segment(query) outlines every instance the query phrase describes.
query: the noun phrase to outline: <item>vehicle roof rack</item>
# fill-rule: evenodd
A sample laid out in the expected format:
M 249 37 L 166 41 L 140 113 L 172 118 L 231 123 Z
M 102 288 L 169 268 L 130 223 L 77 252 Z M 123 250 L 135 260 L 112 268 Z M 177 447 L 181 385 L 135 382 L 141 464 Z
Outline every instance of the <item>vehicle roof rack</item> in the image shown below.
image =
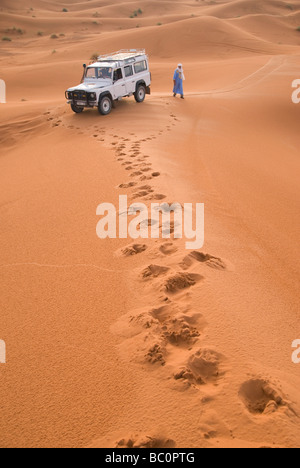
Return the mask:
M 138 56 L 146 55 L 146 53 L 145 49 L 122 49 L 118 51 L 108 54 L 98 56 L 98 61 L 101 62 L 120 61 L 124 61 L 129 60 Z

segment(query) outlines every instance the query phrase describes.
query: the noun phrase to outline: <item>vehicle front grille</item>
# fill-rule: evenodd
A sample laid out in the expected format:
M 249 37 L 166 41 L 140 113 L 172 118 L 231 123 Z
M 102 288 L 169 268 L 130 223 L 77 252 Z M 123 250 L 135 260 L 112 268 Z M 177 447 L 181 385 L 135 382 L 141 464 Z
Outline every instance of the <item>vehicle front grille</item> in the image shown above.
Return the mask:
M 84 91 L 76 91 L 76 89 L 73 93 L 73 99 L 74 103 L 79 102 L 77 101 L 83 102 L 87 104 L 88 100 L 88 96 L 86 92 Z

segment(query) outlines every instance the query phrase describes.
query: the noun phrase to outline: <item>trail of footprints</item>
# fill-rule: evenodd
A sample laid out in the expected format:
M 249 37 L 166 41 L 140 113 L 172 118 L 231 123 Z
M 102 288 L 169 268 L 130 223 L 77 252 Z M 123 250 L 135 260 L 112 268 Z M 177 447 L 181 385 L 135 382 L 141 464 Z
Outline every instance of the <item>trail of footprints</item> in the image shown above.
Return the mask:
M 132 357 L 142 365 L 149 364 L 154 369 L 165 368 L 167 376 L 174 380 L 181 390 L 198 389 L 210 385 L 219 386 L 226 374 L 226 357 L 214 350 L 201 346 L 201 339 L 207 323 L 201 313 L 192 309 L 188 301 L 187 293 L 196 287 L 200 287 L 205 278 L 201 267 L 201 274 L 194 271 L 199 265 L 224 273 L 227 269 L 227 265 L 221 258 L 202 252 L 194 251 L 183 257 L 176 270 L 166 265 L 178 252 L 179 248 L 174 239 L 159 241 L 157 251 L 165 260 L 163 265 L 149 264 L 137 275 L 136 280 L 143 283 L 145 288 L 150 287 L 152 292 L 153 305 L 144 310 L 134 311 L 122 319 L 127 322 L 126 326 L 134 332 Z M 132 200 L 165 200 L 167 196 L 156 192 L 150 181 L 161 175 L 154 171 L 148 155 L 142 154 L 142 143 L 161 136 L 162 130 L 157 134 L 143 140 L 134 140 L 127 151 L 128 142 L 113 143 L 117 159 L 129 173 L 131 181 L 120 184 L 118 188 L 130 190 Z M 269 416 L 284 407 L 290 409 L 290 406 L 278 390 L 266 379 L 253 378 L 240 386 L 239 397 L 249 414 Z M 121 250 L 118 254 L 128 257 L 146 253 L 149 248 L 146 244 L 133 243 Z M 182 350 L 182 364 L 178 366 L 178 350 Z M 176 351 L 176 367 L 172 364 L 173 351 Z M 171 114 L 174 126 L 177 119 L 175 115 Z M 171 131 L 171 125 L 167 125 L 166 130 Z M 160 226 L 161 232 L 164 226 Z
M 179 252 L 178 240 L 160 240 L 156 248 L 157 254 L 165 259 L 164 265 L 149 264 L 136 276 L 136 281 L 144 283 L 144 288 L 151 287 L 153 304 L 143 310 L 133 311 L 121 319 L 123 328 L 127 327 L 130 331 L 125 340 L 131 339 L 134 359 L 143 365 L 150 365 L 154 369 L 165 368 L 168 376 L 184 390 L 197 389 L 208 385 L 219 386 L 226 373 L 226 358 L 216 351 L 201 346 L 201 339 L 207 324 L 202 314 L 192 309 L 188 301 L 187 292 L 200 285 L 205 279 L 201 269 L 201 274 L 192 271 L 199 265 L 223 272 L 227 270 L 226 263 L 220 258 L 198 251 L 191 252 L 181 259 L 176 270 L 166 264 Z M 142 152 L 142 144 L 157 139 L 166 131 L 171 131 L 178 121 L 177 117 L 171 112 L 171 121 L 165 128 L 143 139 L 137 139 L 136 134 L 132 133 L 125 138 L 109 133 L 110 146 L 115 154 L 116 161 L 120 163 L 128 175 L 128 180 L 119 185 L 117 189 L 130 191 L 131 200 L 143 200 L 143 202 L 162 201 L 166 199 L 166 195 L 158 193 L 151 183 L 161 176 L 160 172 L 154 170 L 150 161 L 150 156 Z M 290 404 L 268 379 L 253 378 L 240 385 L 239 397 L 250 415 L 262 415 L 269 416 L 284 407 L 293 412 Z M 137 436 L 127 439 L 123 439 L 116 443 L 116 447 L 162 447 L 177 446 L 174 441 L 147 436 Z M 150 247 L 142 243 L 132 243 L 116 254 L 129 258 L 141 254 L 145 254 Z M 102 143 L 106 143 L 106 130 L 100 129 L 95 124 L 93 138 Z M 178 359 L 176 359 L 176 368 L 172 364 L 173 350 L 182 351 L 182 364 L 178 366 Z M 61 126 L 62 120 L 46 112 L 47 120 L 55 127 Z M 81 132 L 80 128 L 70 124 L 68 128 Z

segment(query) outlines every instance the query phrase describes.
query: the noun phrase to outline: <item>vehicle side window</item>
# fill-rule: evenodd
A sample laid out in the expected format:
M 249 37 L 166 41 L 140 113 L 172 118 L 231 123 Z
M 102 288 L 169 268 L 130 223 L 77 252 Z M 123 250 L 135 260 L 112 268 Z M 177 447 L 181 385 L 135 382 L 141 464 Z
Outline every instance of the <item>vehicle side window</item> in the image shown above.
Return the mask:
M 133 69 L 131 65 L 127 66 L 124 68 L 125 72 L 125 76 L 126 78 L 132 76 L 133 74 Z
M 114 72 L 114 78 L 113 78 L 115 82 L 123 78 L 122 71 L 122 70 L 120 67 L 118 70 L 117 68 Z
M 147 64 L 147 62 L 146 61 L 142 61 L 140 62 L 136 62 L 138 63 L 134 64 L 135 73 L 140 73 L 147 70 L 148 69 Z

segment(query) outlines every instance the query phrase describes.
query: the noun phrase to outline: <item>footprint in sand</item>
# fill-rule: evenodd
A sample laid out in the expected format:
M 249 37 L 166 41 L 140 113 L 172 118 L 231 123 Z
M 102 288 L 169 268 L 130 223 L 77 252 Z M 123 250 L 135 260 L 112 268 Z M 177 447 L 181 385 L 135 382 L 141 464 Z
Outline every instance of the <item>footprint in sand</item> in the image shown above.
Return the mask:
M 224 376 L 224 372 L 220 370 L 223 359 L 222 355 L 212 350 L 208 349 L 199 349 L 196 353 L 192 354 L 188 360 L 187 366 L 174 375 L 175 380 L 187 380 L 190 384 L 199 385 L 204 385 L 210 383 L 216 383 L 223 374 Z
M 164 346 L 159 343 L 157 343 L 150 347 L 148 351 L 145 356 L 145 360 L 151 364 L 159 364 L 162 366 L 164 366 L 166 362 L 165 358 L 166 356 L 166 350 Z
M 162 200 L 166 198 L 166 195 L 162 194 L 154 194 L 152 195 L 150 195 L 152 196 L 148 198 L 151 200 Z
M 211 255 L 196 251 L 193 251 L 184 258 L 180 265 L 182 269 L 186 270 L 187 269 L 195 262 L 203 263 L 209 267 L 215 269 L 222 270 L 226 270 L 227 268 L 226 264 L 225 264 L 221 258 L 215 257 Z
M 140 190 L 145 190 L 149 193 L 153 192 L 153 190 L 151 186 L 149 185 L 144 185 L 137 188 Z
M 149 265 L 149 266 L 145 268 L 142 272 L 142 278 L 145 280 L 150 280 L 148 279 L 156 278 L 162 275 L 165 275 L 170 269 L 167 267 L 165 267 L 157 265 Z
M 258 379 L 251 379 L 251 380 L 244 382 L 241 387 L 239 392 L 239 396 L 250 413 L 255 414 L 261 414 L 268 415 L 273 413 L 277 411 L 282 406 L 286 405 L 281 394 L 266 380 Z
M 144 175 L 142 176 L 138 179 L 142 182 L 149 180 L 152 180 L 152 178 L 153 177 Z
M 188 347 L 194 344 L 200 336 L 200 332 L 195 327 L 191 326 L 185 319 L 181 318 L 175 318 L 168 321 L 166 321 L 162 328 L 163 336 L 171 345 L 175 346 L 179 346 Z
M 152 317 L 156 320 L 157 320 L 161 323 L 163 323 L 171 319 L 180 312 L 180 310 L 176 303 L 170 303 L 172 304 L 165 305 L 158 307 L 153 308 L 149 313 L 151 317 Z
M 159 251 L 165 255 L 169 256 L 177 252 L 178 248 L 172 243 L 167 242 L 159 247 Z
M 145 173 L 146 172 L 148 172 L 152 169 L 148 167 L 144 167 L 140 170 Z
M 204 279 L 202 275 L 196 274 L 180 273 L 176 273 L 168 278 L 165 282 L 163 286 L 164 292 L 174 294 L 181 291 L 182 290 L 189 288 L 196 285 L 197 283 Z
M 118 186 L 118 188 L 123 189 L 127 189 L 135 186 L 138 184 L 135 182 L 130 182 L 128 183 L 123 183 Z
M 176 444 L 174 440 L 163 437 L 158 436 L 140 435 L 135 435 L 128 438 L 121 439 L 120 441 L 116 443 L 115 448 L 153 448 L 151 449 L 158 448 L 175 448 Z
M 133 200 L 134 199 L 137 199 L 142 198 L 148 195 L 149 195 L 149 191 L 144 190 L 144 191 L 137 192 L 132 195 Z

